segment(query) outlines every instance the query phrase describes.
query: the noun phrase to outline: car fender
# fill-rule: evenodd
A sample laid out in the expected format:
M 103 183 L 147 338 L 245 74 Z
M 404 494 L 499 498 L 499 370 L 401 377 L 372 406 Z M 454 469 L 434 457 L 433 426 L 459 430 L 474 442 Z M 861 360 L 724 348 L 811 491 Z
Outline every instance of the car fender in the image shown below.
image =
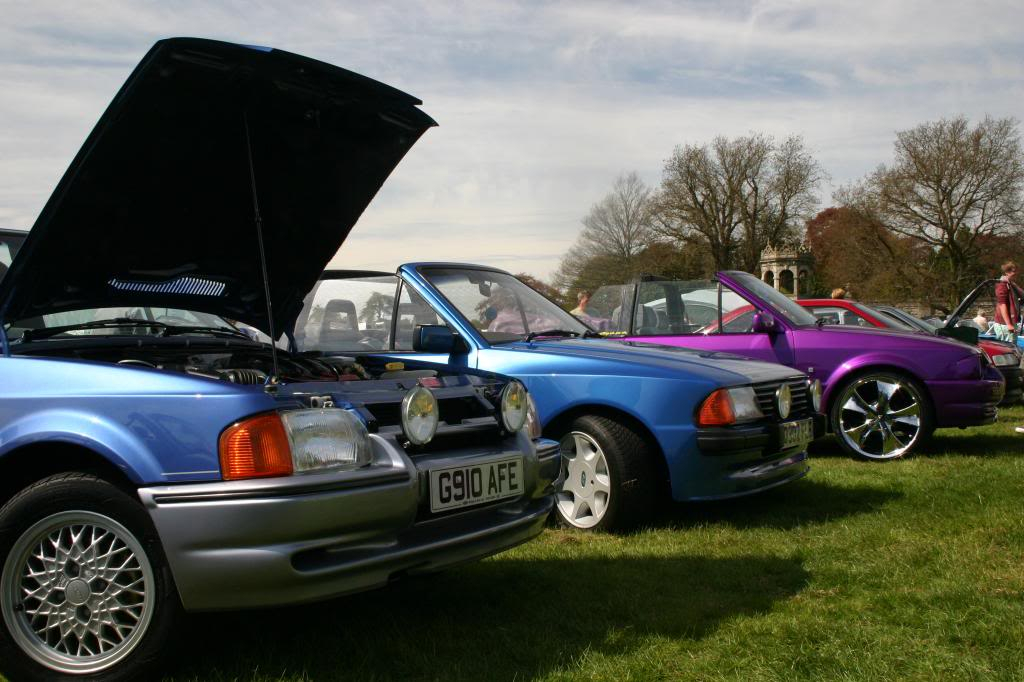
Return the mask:
M 923 367 L 916 363 L 909 354 L 899 354 L 884 352 L 879 352 L 861 355 L 851 358 L 837 366 L 824 382 L 823 405 L 830 406 L 835 390 L 845 382 L 848 377 L 874 367 L 891 368 L 909 375 L 918 381 L 924 386 L 926 391 L 925 378 L 927 374 Z
M 24 415 L 0 427 L 0 463 L 9 454 L 22 448 L 42 444 L 70 444 L 87 449 L 101 456 L 123 473 L 135 484 L 161 479 L 161 468 L 153 454 L 130 430 L 95 412 L 70 409 L 53 408 Z

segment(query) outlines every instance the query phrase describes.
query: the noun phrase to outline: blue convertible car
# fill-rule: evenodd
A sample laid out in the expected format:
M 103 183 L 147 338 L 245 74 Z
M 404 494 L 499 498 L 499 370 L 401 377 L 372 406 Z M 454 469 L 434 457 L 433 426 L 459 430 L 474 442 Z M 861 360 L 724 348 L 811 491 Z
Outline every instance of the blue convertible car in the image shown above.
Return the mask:
M 179 612 L 297 603 L 380 586 L 401 575 L 428 572 L 500 551 L 537 536 L 550 513 L 560 464 L 558 443 L 543 440 L 522 384 L 481 371 L 426 368 L 385 359 L 312 358 L 256 342 L 225 319 L 287 334 L 316 278 L 391 170 L 432 122 L 410 96 L 359 75 L 288 53 L 200 40 L 178 39 L 157 43 L 132 74 L 72 163 L 0 283 L 0 387 L 0 671 L 12 679 L 150 680 Z M 9 252 L 22 234 L 3 234 Z
M 564 484 L 556 499 L 556 510 L 563 523 L 580 528 L 625 529 L 647 520 L 659 495 L 681 500 L 715 499 L 753 493 L 794 480 L 808 472 L 806 445 L 825 428 L 819 413 L 820 384 L 789 368 L 721 353 L 695 351 L 607 339 L 508 273 L 484 267 L 452 264 L 413 264 L 400 267 L 397 277 L 389 273 L 328 271 L 308 297 L 292 339 L 298 348 L 324 357 L 386 352 L 405 360 L 427 360 L 503 372 L 524 381 L 536 403 L 545 435 L 561 442 L 565 460 Z

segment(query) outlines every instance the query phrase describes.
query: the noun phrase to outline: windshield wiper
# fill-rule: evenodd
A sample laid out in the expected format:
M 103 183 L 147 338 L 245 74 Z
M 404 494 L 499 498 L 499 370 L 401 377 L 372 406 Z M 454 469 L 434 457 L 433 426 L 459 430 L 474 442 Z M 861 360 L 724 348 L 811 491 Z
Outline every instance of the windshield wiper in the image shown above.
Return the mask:
M 26 329 L 20 338 L 22 342 L 30 342 L 34 340 L 43 339 L 71 331 L 96 329 L 130 327 L 147 327 L 164 330 L 168 327 L 164 323 L 147 320 L 141 320 L 126 318 L 113 318 L 111 319 L 48 328 L 32 329 Z
M 47 338 L 73 331 L 99 329 L 114 329 L 127 327 L 134 328 L 148 328 L 159 330 L 156 336 L 164 337 L 182 334 L 197 333 L 209 334 L 218 336 L 244 339 L 248 341 L 254 341 L 251 337 L 240 330 L 217 327 L 191 326 L 172 326 L 165 323 L 153 320 L 142 320 L 127 318 L 113 318 L 109 319 L 56 327 L 36 329 L 26 329 L 21 336 L 21 342 L 28 342 Z
M 161 336 L 168 336 L 195 333 L 210 334 L 216 336 L 244 339 L 250 341 L 256 341 L 252 337 L 240 330 L 221 327 L 191 326 L 166 326 L 163 330 Z
M 597 338 L 601 336 L 595 332 L 588 330 L 582 333 L 574 331 L 557 329 L 531 332 L 525 336 L 524 341 L 530 341 L 539 337 L 550 337 L 573 338 L 577 337 L 588 338 Z

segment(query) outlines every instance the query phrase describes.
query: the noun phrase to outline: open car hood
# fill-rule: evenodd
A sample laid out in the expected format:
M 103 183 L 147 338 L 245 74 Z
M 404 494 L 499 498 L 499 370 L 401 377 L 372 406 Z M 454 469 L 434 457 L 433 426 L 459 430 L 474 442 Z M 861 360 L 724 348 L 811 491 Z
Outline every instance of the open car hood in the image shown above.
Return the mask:
M 0 315 L 4 323 L 72 309 L 130 305 L 175 307 L 213 313 L 270 331 L 255 209 L 258 202 L 274 328 L 280 330 L 299 313 L 303 299 L 393 168 L 434 120 L 417 108 L 421 101 L 391 87 L 343 69 L 283 51 L 179 37 L 157 42 L 128 78 L 66 171 L 0 286 Z

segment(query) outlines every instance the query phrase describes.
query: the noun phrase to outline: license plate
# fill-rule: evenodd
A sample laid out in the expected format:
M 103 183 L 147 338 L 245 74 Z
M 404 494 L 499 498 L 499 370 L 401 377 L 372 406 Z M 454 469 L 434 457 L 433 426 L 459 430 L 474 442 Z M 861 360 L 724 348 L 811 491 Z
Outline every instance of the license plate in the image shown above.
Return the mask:
M 521 495 L 524 490 L 523 461 L 521 456 L 465 466 L 456 466 L 430 470 L 430 489 L 431 511 L 436 512 L 490 502 Z
M 781 449 L 785 449 L 799 445 L 809 443 L 813 438 L 813 421 L 809 419 L 784 423 L 780 425 L 781 428 L 780 433 Z

